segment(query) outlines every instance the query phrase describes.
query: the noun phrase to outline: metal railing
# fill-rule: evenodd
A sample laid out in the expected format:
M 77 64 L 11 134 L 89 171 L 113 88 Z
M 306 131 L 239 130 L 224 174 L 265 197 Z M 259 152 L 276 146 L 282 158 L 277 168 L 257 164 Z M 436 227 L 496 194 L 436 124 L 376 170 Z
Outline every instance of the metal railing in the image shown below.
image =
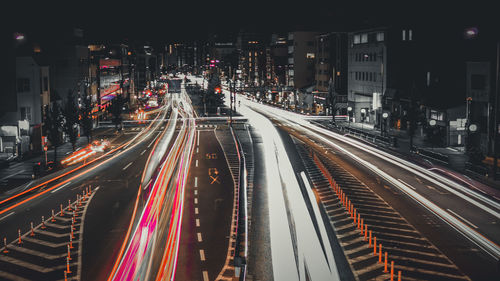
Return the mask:
M 397 147 L 397 138 L 392 136 L 383 136 L 375 134 L 370 133 L 365 131 L 356 129 L 351 127 L 341 126 L 339 126 L 340 131 L 345 132 L 361 139 L 375 143 L 381 143 L 390 146 Z

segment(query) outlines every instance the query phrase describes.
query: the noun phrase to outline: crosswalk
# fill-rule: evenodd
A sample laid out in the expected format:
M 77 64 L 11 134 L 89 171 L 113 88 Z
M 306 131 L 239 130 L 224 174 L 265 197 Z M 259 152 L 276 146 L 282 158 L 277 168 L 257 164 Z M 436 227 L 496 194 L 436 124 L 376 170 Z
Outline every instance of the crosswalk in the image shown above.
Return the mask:
M 81 253 L 85 215 L 89 204 L 99 187 L 93 191 L 86 188 L 78 200 L 63 207 L 44 218 L 42 218 L 42 222 L 23 234 L 19 231 L 18 237 L 0 248 L 0 280 L 11 280 L 15 281 L 28 280 L 64 280 L 65 274 L 67 274 L 67 280 L 80 280 L 81 270 Z M 69 268 L 70 273 L 67 272 Z
M 389 259 L 394 261 L 396 271 L 403 271 L 404 280 L 470 280 L 448 258 L 418 231 L 395 210 L 363 183 L 339 165 L 331 161 L 323 155 L 316 154 L 319 159 L 355 206 L 364 223 L 377 239 L 378 243 L 383 245 L 383 251 L 388 251 Z M 359 280 L 385 280 L 390 277 L 384 271 L 384 263 L 379 263 L 379 254 L 374 254 L 373 247 L 369 247 L 367 241 L 353 222 L 353 220 L 342 204 L 325 176 L 311 158 L 312 150 L 299 140 L 294 139 L 300 155 L 315 189 L 328 216 L 331 224 L 355 276 Z

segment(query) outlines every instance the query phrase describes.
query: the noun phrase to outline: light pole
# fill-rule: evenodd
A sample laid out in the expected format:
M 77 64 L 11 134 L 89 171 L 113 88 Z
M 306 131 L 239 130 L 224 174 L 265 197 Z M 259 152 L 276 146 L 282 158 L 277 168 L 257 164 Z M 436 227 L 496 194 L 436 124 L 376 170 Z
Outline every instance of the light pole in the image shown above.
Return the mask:
M 348 125 L 350 129 L 350 124 L 351 116 L 352 108 L 350 105 L 347 109 L 348 113 Z
M 434 147 L 434 129 L 436 124 L 437 124 L 436 120 L 433 120 L 433 119 L 429 121 L 429 125 L 430 125 L 432 129 L 432 134 L 431 145 L 432 151 Z
M 383 112 L 382 115 L 383 119 L 383 123 L 381 125 L 382 135 L 385 136 L 387 135 L 387 126 L 386 122 L 389 115 L 387 112 Z

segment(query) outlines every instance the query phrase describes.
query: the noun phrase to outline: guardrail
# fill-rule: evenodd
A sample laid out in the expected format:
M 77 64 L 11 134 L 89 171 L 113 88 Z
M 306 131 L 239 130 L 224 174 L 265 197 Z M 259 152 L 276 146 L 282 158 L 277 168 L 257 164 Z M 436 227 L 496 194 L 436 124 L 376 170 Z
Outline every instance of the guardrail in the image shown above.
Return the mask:
M 246 278 L 246 270 L 248 250 L 247 247 L 248 232 L 247 209 L 247 175 L 245 158 L 241 144 L 234 133 L 232 126 L 229 127 L 234 141 L 235 142 L 239 161 L 239 180 L 237 184 L 238 201 L 236 231 L 236 242 L 234 254 L 234 258 L 235 276 L 239 278 L 240 281 L 244 281 Z
M 342 132 L 346 132 L 349 134 L 362 139 L 375 143 L 381 143 L 390 146 L 397 147 L 397 138 L 392 136 L 383 136 L 370 133 L 364 131 L 349 127 L 343 126 L 338 126 L 338 127 Z

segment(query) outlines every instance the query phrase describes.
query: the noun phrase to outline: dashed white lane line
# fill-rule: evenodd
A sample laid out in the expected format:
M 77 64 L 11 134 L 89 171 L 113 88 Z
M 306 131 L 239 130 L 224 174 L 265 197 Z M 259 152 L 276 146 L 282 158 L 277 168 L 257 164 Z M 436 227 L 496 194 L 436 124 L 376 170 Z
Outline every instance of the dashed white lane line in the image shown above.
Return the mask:
M 198 208 L 195 208 L 195 214 L 199 214 Z
M 50 192 L 53 193 L 54 193 L 66 186 L 70 184 L 72 182 L 68 182 L 62 185 L 56 189 Z
M 196 153 L 200 152 L 199 151 L 199 148 L 197 146 Z
M 122 170 L 126 170 L 130 165 L 132 165 L 133 162 L 131 162 L 125 166 Z
M 478 227 L 472 223 L 456 213 L 449 209 L 446 210 L 451 213 L 455 216 L 459 218 L 470 225 L 476 229 L 478 229 Z
M 209 281 L 208 272 L 207 271 L 203 271 L 203 280 L 205 281 Z
M 408 187 L 414 190 L 416 190 L 416 188 L 412 186 L 400 179 L 397 180 L 399 181 Z
M 152 141 L 147 147 L 149 148 L 156 140 L 156 136 Z M 160 133 L 160 132 L 156 135 L 158 136 Z
M 145 150 L 143 151 L 142 151 L 140 155 L 142 155 L 147 151 Z
M 200 222 L 199 219 L 196 219 L 196 227 L 199 227 L 200 226 Z
M 198 167 L 198 160 L 195 161 L 195 166 Z
M 1 221 L 6 218 L 14 214 L 15 212 L 14 211 L 0 218 L 0 222 Z
M 198 193 L 198 191 L 196 190 L 194 190 L 194 195 L 197 195 Z
M 201 233 L 197 233 L 197 236 L 198 242 L 202 242 L 202 234 Z
M 194 204 L 198 204 L 198 199 L 196 197 L 194 200 Z
M 204 250 L 200 249 L 199 251 L 200 253 L 200 259 L 201 261 L 205 261 L 205 255 Z
M 198 181 L 196 176 L 195 179 L 194 187 L 198 187 Z

